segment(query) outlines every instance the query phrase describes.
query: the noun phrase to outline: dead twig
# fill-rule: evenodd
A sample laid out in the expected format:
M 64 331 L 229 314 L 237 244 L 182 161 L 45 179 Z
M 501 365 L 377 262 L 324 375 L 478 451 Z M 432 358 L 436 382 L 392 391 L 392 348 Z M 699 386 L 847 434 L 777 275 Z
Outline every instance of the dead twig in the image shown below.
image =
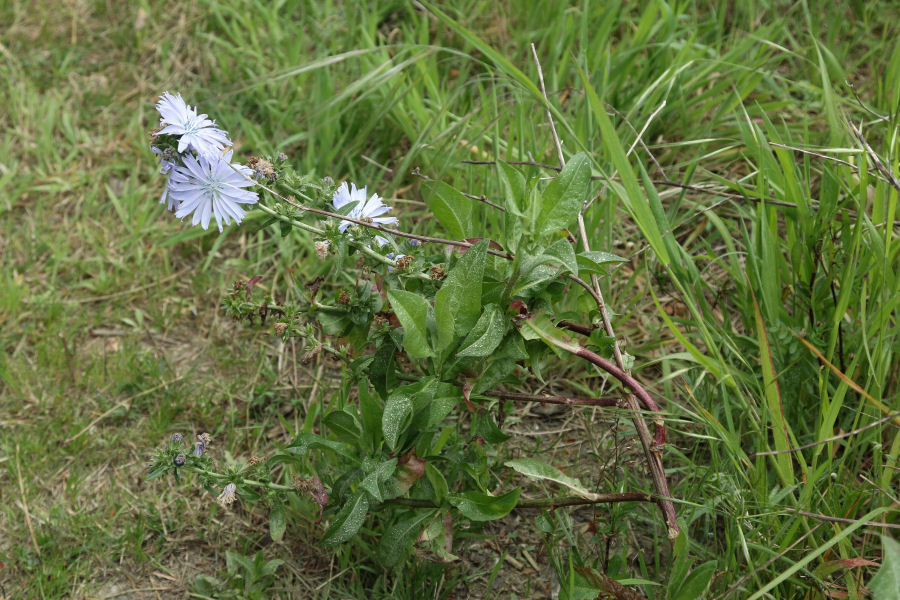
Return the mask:
M 494 208 L 504 212 L 506 209 L 502 206 L 487 199 L 488 198 L 484 195 L 479 196 L 460 191 L 461 194 L 466 197 L 483 203 Z M 415 167 L 411 173 L 412 176 L 418 177 L 429 182 L 437 181 L 420 172 L 419 167 Z
M 899 416 L 900 412 L 896 412 L 865 426 L 846 433 L 834 436 L 821 440 L 796 447 L 783 450 L 767 451 L 754 453 L 748 456 L 748 460 L 760 456 L 774 455 L 797 452 L 813 447 L 842 439 L 855 435 L 867 430 L 878 426 Z
M 791 508 L 785 508 L 786 511 L 792 513 L 826 522 L 850 524 L 854 524 L 860 521 L 848 518 L 834 517 L 821 514 L 798 510 Z M 870 527 L 900 530 L 900 524 L 894 524 L 866 521 L 861 524 Z
M 875 165 L 877 169 L 896 190 L 900 193 L 900 182 L 884 164 L 868 143 L 858 128 L 853 123 L 848 121 L 848 125 Z
M 549 100 L 546 92 L 542 69 L 536 50 L 534 43 L 531 43 L 531 49 L 537 67 L 537 71 L 541 90 L 544 99 L 547 116 L 552 135 L 557 152 L 559 162 L 561 167 L 565 167 L 565 161 L 559 138 L 556 131 L 550 108 Z
M 586 406 L 592 406 L 613 407 L 618 406 L 622 399 L 621 397 L 579 397 L 557 396 L 543 396 L 535 394 L 530 394 L 507 392 L 485 392 L 479 395 L 495 398 L 516 401 L 535 402 L 575 406 L 579 405 Z

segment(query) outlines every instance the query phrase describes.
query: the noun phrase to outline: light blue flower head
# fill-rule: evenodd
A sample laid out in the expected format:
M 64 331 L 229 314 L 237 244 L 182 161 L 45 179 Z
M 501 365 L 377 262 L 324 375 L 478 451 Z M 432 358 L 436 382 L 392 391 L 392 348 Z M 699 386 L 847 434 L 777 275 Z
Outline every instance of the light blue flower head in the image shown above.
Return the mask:
M 184 155 L 184 166 L 176 166 L 171 173 L 167 187 L 168 194 L 170 201 L 175 203 L 175 217 L 182 218 L 192 214 L 192 225 L 200 224 L 204 229 L 208 229 L 211 218 L 215 218 L 219 231 L 223 231 L 223 224 L 240 223 L 245 214 L 241 204 L 255 204 L 258 200 L 258 195 L 243 188 L 254 185 L 253 181 L 244 177 L 251 174 L 250 169 L 242 165 L 230 163 L 232 155 L 231 150 L 222 156 L 210 157 L 201 154 L 196 158 L 189 155 Z
M 214 121 L 210 120 L 206 114 L 198 114 L 196 110 L 185 103 L 180 94 L 172 95 L 166 91 L 155 106 L 161 115 L 160 124 L 163 128 L 155 134 L 178 136 L 178 151 L 180 155 L 191 149 L 199 154 L 214 157 L 221 154 L 224 149 L 233 145 L 227 136 L 227 132 L 217 127 Z

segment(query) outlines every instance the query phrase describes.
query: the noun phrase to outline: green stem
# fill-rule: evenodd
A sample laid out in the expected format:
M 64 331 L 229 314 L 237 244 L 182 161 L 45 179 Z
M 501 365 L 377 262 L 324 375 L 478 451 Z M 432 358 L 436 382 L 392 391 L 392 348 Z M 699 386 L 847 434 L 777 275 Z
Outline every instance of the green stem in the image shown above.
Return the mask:
M 305 231 L 323 237 L 327 235 L 326 231 L 294 219 L 286 215 L 279 213 L 273 209 L 259 202 L 256 207 L 272 217 Z M 362 253 L 371 258 L 386 265 L 397 268 L 397 261 L 386 257 L 373 250 L 368 246 L 363 243 L 347 238 L 349 243 Z M 411 276 L 421 279 L 430 281 L 429 277 L 423 273 L 416 273 Z
M 588 499 L 577 496 L 554 497 L 539 499 L 526 499 L 518 501 L 514 509 L 554 508 L 555 507 L 636 501 L 643 502 L 653 502 L 655 498 L 650 494 L 639 492 L 632 492 L 628 493 L 597 494 L 595 499 Z M 439 508 L 440 506 L 429 500 L 409 498 L 386 499 L 385 503 L 406 506 L 412 508 Z
M 295 491 L 294 487 L 268 482 L 264 482 L 256 480 L 244 478 L 240 478 L 244 485 L 267 488 L 282 491 Z M 187 469 L 215 479 L 226 481 L 231 481 L 231 478 L 225 475 L 196 467 L 189 467 Z

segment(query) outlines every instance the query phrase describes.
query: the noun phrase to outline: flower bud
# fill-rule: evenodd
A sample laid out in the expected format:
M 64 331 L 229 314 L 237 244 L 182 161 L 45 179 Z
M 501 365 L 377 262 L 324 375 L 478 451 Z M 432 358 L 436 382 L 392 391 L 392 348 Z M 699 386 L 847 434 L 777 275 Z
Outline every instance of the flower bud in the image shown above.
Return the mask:
M 222 492 L 217 498 L 217 503 L 221 506 L 226 508 L 232 504 L 236 499 L 236 486 L 234 483 L 230 483 L 225 486 Z
M 181 453 L 174 457 L 173 462 L 177 467 L 184 466 L 186 463 L 186 458 L 185 454 Z

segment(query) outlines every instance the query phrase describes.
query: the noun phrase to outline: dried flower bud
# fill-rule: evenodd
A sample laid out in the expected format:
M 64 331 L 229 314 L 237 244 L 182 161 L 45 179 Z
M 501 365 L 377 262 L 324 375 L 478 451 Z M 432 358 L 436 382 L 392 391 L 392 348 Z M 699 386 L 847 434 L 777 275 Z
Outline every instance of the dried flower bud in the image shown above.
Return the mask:
M 300 360 L 301 364 L 307 364 L 313 360 L 317 355 L 321 353 L 323 347 L 318 345 L 305 352 L 302 356 Z
M 224 508 L 226 508 L 232 504 L 236 499 L 236 485 L 233 483 L 229 483 L 224 488 L 220 495 L 217 498 L 217 503 Z
M 260 457 L 254 455 L 249 458 L 248 463 L 248 468 L 252 468 L 259 464 L 263 462 L 264 459 Z
M 280 162 L 284 162 L 288 160 L 288 156 L 284 153 L 283 152 L 279 152 L 277 156 L 277 160 Z
M 258 178 L 264 178 L 272 180 L 277 180 L 277 175 L 272 164 L 267 160 L 253 156 L 248 160 L 248 164 Z
M 274 326 L 274 330 L 277 335 L 283 335 L 288 328 L 288 323 L 284 322 L 276 322 Z
M 383 316 L 379 315 L 375 315 L 373 319 L 374 322 L 377 328 L 378 326 L 379 328 L 384 326 L 389 322 L 388 319 Z
M 202 433 L 197 435 L 197 437 L 199 441 L 203 443 L 204 447 L 208 446 L 211 442 L 211 438 L 210 434 L 206 433 Z
M 351 299 L 349 295 L 345 290 L 341 289 L 337 300 L 338 304 L 345 305 L 349 304 Z
M 175 466 L 182 466 L 186 464 L 186 458 L 185 454 L 181 453 L 174 457 L 173 462 Z
M 316 241 L 314 245 L 315 247 L 316 254 L 319 259 L 324 259 L 328 257 L 329 253 L 330 243 L 327 241 Z
M 307 479 L 296 477 L 292 484 L 298 494 L 309 494 L 315 503 L 319 505 L 320 511 L 327 505 L 329 498 L 328 494 L 321 481 L 318 477 L 314 477 Z
M 240 280 L 235 280 L 233 283 L 233 287 L 234 291 L 239 291 L 243 290 L 245 286 L 245 282 L 244 282 Z
M 443 268 L 437 265 L 431 267 L 430 272 L 430 278 L 435 281 L 444 279 L 446 277 L 446 273 Z
M 397 260 L 397 269 L 403 270 L 407 268 L 411 263 L 413 259 L 409 256 L 403 256 Z

